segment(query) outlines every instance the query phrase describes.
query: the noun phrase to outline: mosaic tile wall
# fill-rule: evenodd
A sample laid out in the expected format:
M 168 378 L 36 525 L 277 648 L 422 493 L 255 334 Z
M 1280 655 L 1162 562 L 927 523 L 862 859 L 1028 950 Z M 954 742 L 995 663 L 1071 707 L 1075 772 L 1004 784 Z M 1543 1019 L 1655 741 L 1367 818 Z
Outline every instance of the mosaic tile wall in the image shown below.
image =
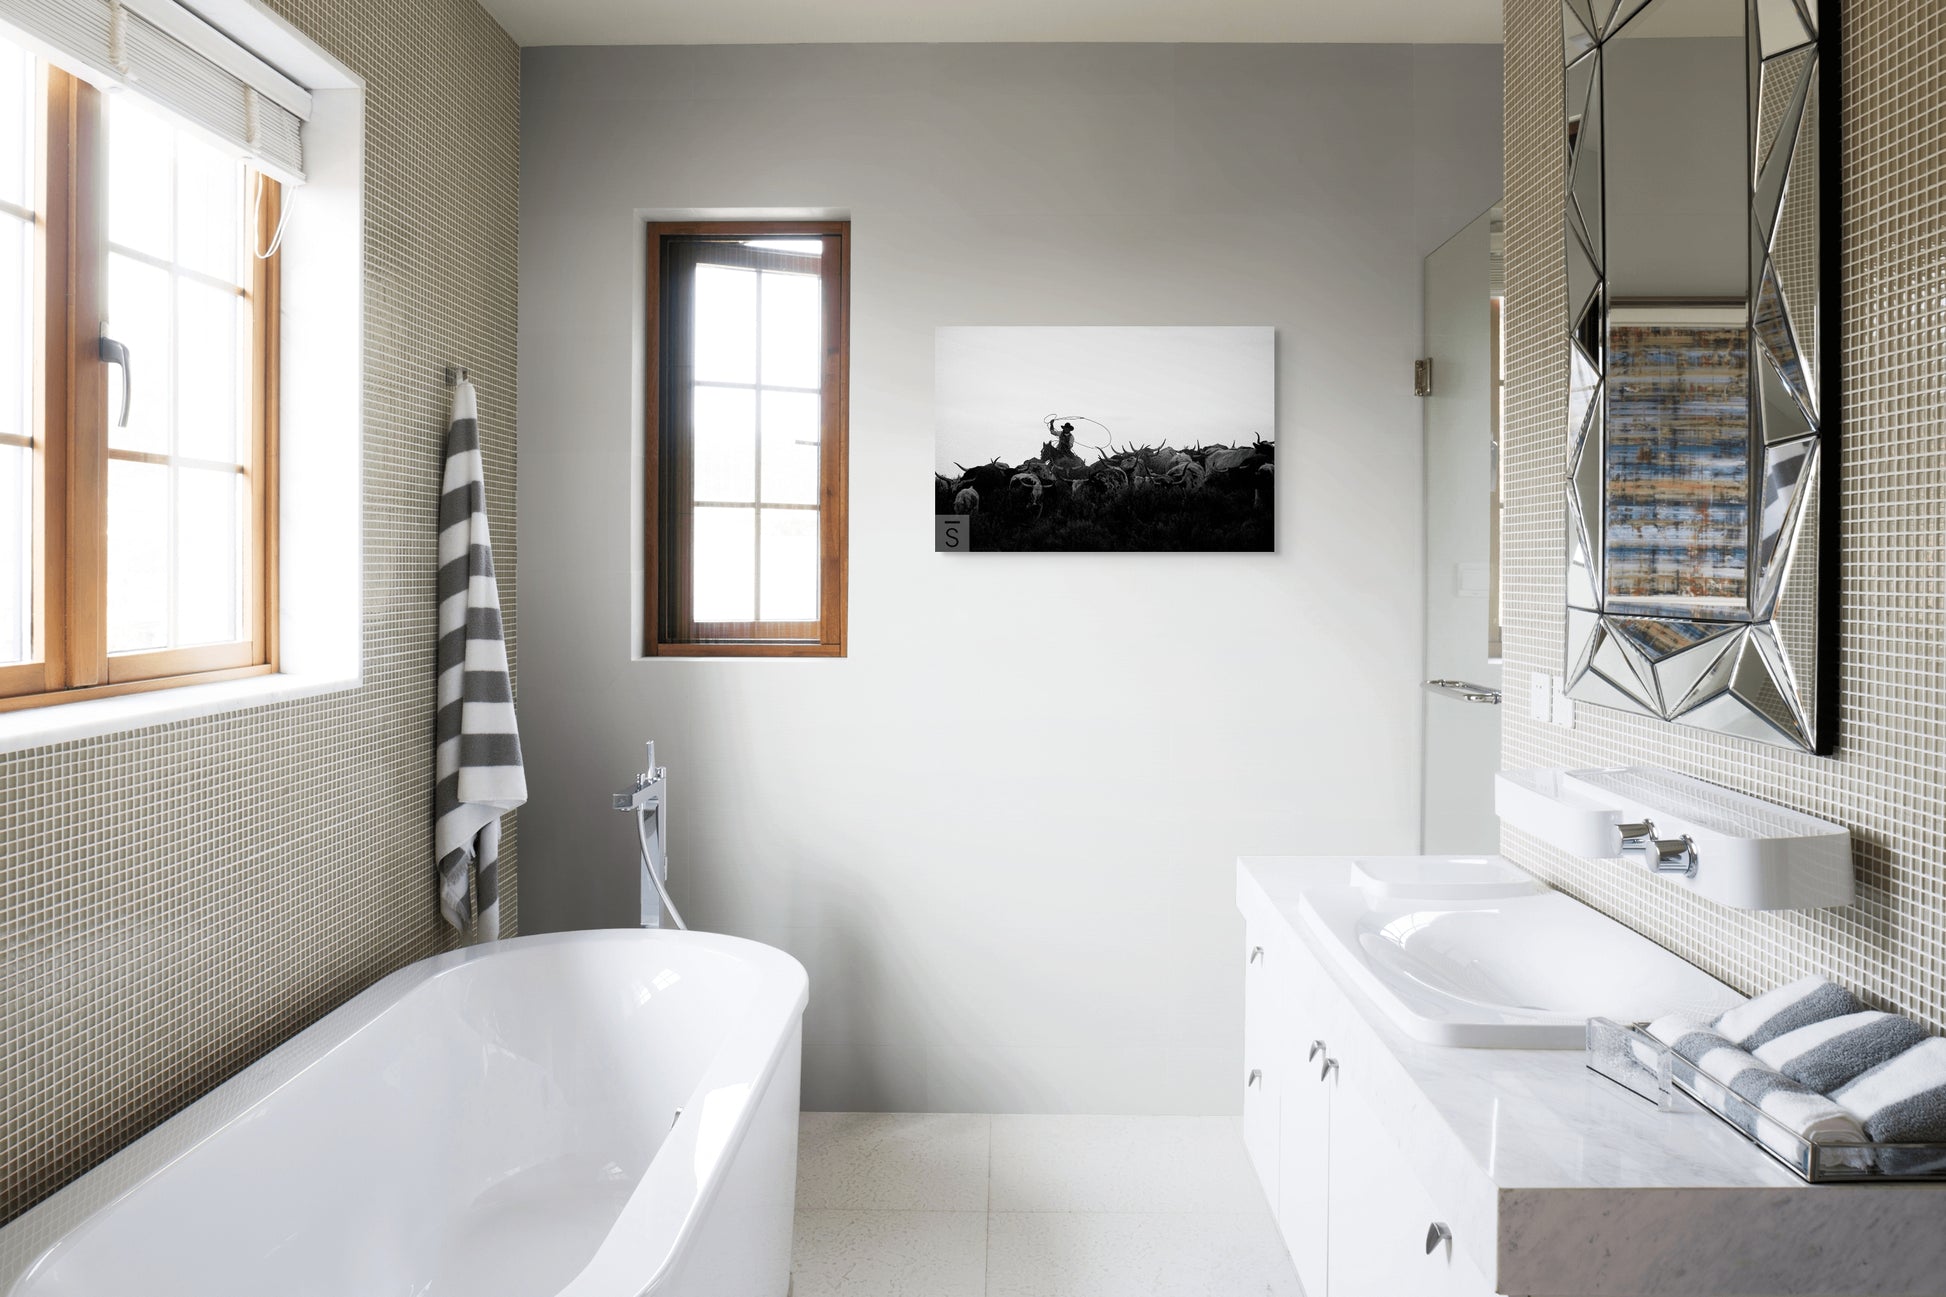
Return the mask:
M 1621 862 L 1575 860 L 1511 829 L 1502 840 L 1506 854 L 1749 992 L 1813 971 L 1828 972 L 1880 1004 L 1946 1028 L 1946 694 L 1941 693 L 1946 627 L 1946 398 L 1946 28 L 1933 5 L 1901 0 L 1846 0 L 1844 7 L 1844 332 L 1842 716 L 1837 755 L 1821 759 L 1653 722 L 1581 703 L 1572 731 L 1530 719 L 1526 705 L 1530 674 L 1562 671 L 1565 290 L 1559 213 L 1562 189 L 1560 5 L 1556 0 L 1505 0 L 1507 341 L 1505 603 L 1507 659 L 1503 757 L 1509 767 L 1651 761 L 1847 824 L 1855 835 L 1858 904 L 1842 911 L 1766 914 L 1726 910 Z
M 354 692 L 0 757 L 0 1220 L 17 1214 L 381 976 L 454 943 L 438 917 L 431 860 L 435 519 L 447 399 L 440 370 L 449 360 L 468 365 L 480 392 L 488 498 L 511 651 L 515 650 L 515 406 L 519 54 L 513 42 L 470 0 L 271 0 L 272 5 L 367 79 L 366 218 L 364 685 Z M 517 835 L 510 830 L 502 845 L 502 930 L 517 931 Z

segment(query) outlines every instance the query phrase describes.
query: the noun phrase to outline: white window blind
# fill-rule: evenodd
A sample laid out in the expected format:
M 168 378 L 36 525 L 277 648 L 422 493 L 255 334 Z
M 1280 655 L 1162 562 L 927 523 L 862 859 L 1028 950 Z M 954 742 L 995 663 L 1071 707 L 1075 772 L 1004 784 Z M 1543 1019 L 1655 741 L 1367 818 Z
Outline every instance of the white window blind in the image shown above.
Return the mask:
M 254 159 L 262 170 L 287 183 L 303 182 L 301 125 L 310 114 L 310 93 L 174 0 L 0 0 L 0 23 L 12 28 L 57 64 L 102 87 L 121 87 L 204 129 Z

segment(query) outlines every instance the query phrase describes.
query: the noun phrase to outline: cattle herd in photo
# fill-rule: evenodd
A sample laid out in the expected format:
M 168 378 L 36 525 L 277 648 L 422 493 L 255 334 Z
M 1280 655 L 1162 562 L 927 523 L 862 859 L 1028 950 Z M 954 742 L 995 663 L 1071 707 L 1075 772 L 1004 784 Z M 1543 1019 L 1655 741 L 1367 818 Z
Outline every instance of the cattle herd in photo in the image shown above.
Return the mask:
M 1077 452 L 1072 423 L 1049 428 L 1054 439 L 1043 444 L 1039 456 L 1012 466 L 997 460 L 969 466 L 955 464 L 957 475 L 934 473 L 935 514 L 968 516 L 972 550 L 1191 551 L 1271 551 L 1274 547 L 1274 441 L 1255 439 L 1235 445 L 1088 447 L 1092 460 Z

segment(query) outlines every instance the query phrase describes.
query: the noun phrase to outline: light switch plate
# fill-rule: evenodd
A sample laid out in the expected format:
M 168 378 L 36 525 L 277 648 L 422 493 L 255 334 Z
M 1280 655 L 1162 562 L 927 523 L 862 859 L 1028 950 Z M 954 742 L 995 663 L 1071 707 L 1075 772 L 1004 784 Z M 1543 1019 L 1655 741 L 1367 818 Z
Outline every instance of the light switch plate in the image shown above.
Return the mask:
M 1529 704 L 1531 718 L 1545 723 L 1551 720 L 1553 695 L 1555 691 L 1554 677 L 1545 673 L 1536 672 L 1530 675 Z
M 1564 683 L 1560 678 L 1549 676 L 1551 686 L 1550 715 L 1553 724 L 1565 728 L 1573 728 L 1575 713 L 1575 701 L 1567 694 Z

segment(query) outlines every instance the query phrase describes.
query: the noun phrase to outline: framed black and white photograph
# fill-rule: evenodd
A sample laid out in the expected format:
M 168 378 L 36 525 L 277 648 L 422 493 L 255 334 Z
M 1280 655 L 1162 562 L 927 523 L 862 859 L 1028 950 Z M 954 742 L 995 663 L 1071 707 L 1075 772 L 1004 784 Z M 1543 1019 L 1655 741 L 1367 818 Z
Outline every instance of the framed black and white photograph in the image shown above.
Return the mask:
M 1151 326 L 956 326 L 936 332 L 935 549 L 950 551 L 1133 551 L 1272 552 L 1275 548 L 1275 334 L 1271 327 Z

